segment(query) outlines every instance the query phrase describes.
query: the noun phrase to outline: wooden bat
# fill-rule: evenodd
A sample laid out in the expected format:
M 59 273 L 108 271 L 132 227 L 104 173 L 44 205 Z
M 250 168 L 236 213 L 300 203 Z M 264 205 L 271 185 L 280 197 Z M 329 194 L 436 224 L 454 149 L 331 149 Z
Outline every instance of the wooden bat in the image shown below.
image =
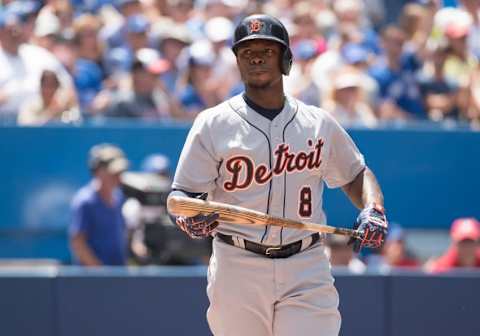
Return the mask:
M 215 212 L 219 214 L 219 221 L 227 222 L 231 224 L 252 225 L 272 225 L 302 230 L 306 230 L 315 232 L 336 234 L 350 236 L 356 238 L 362 238 L 362 232 L 355 230 L 344 228 L 340 228 L 307 222 L 294 220 L 272 216 L 264 213 L 234 205 L 211 201 L 206 201 L 198 199 L 180 196 L 169 196 L 167 203 L 168 212 L 176 216 L 181 216 L 192 217 L 199 214 L 207 214 Z

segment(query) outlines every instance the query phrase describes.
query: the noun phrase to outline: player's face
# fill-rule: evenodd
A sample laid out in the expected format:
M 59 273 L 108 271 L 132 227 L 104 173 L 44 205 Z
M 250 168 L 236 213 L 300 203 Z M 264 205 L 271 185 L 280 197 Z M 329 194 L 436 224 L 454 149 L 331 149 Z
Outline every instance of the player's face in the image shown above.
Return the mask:
M 280 68 L 280 59 L 282 51 L 282 48 L 280 44 L 272 41 L 264 40 L 251 40 L 240 44 L 237 50 L 237 63 L 242 79 L 246 86 L 249 86 L 253 88 L 265 88 L 282 79 L 282 74 Z

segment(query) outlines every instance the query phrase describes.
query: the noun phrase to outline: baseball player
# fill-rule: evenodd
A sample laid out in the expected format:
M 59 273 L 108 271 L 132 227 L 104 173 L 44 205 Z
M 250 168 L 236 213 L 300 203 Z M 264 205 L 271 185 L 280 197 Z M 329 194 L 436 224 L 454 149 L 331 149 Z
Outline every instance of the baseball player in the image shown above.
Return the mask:
M 329 188 L 341 187 L 351 200 L 361 211 L 354 226 L 364 232 L 363 238 L 350 241 L 356 252 L 362 247 L 381 247 L 387 231 L 387 223 L 383 208 L 383 196 L 375 177 L 366 165 L 363 157 L 345 130 L 326 112 L 313 106 L 308 106 L 284 93 L 282 75 L 288 75 L 292 62 L 288 33 L 280 21 L 268 15 L 253 15 L 243 19 L 236 28 L 232 47 L 245 88 L 243 93 L 199 114 L 190 131 L 180 157 L 173 184 L 172 195 L 199 197 L 249 208 L 276 216 L 325 224 L 326 219 L 322 206 L 323 180 Z M 272 226 L 235 225 L 217 222 L 218 214 L 214 213 L 192 217 L 177 217 L 176 222 L 190 237 L 199 238 L 214 235 L 213 252 L 209 263 L 207 292 L 210 303 L 207 314 L 208 323 L 214 335 L 229 336 L 242 335 L 265 336 L 317 335 L 326 336 L 338 335 L 340 327 L 339 302 L 324 245 L 324 237 L 317 233 Z

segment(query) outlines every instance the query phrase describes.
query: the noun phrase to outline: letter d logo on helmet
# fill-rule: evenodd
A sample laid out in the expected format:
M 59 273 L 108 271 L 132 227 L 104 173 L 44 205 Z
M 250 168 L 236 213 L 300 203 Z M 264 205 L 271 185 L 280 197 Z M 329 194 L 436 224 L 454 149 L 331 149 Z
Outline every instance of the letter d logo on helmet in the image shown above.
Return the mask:
M 259 39 L 269 40 L 277 42 L 281 44 L 283 48 L 283 53 L 281 61 L 281 70 L 283 74 L 288 75 L 292 64 L 292 54 L 289 45 L 289 38 L 287 30 L 279 20 L 269 15 L 256 14 L 247 17 L 242 20 L 235 29 L 232 50 L 236 55 L 236 50 L 240 43 L 250 40 Z

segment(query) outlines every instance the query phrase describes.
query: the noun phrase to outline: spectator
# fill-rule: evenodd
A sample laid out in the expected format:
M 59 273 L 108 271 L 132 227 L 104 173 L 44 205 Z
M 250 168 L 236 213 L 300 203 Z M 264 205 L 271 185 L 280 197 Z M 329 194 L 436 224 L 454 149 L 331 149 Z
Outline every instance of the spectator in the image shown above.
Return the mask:
M 52 13 L 48 12 L 47 13 L 38 17 L 35 23 L 33 34 L 33 40 L 35 44 L 52 52 L 54 50 L 57 38 L 61 33 L 61 29 L 60 22 L 59 18 Z
M 357 28 L 349 23 L 338 27 L 338 33 L 328 41 L 328 49 L 317 57 L 312 66 L 312 76 L 314 81 L 321 91 L 322 96 L 328 93 L 331 89 L 331 85 L 334 75 L 345 63 L 341 52 L 345 45 L 352 43 L 359 44 L 360 40 Z
M 399 20 L 399 26 L 406 34 L 405 49 L 414 52 L 422 52 L 432 29 L 432 21 L 429 17 L 429 11 L 427 7 L 418 3 L 407 3 L 403 8 Z
M 465 111 L 466 113 L 462 116 L 473 125 L 472 126 L 479 130 L 480 126 L 480 61 L 477 65 L 476 69 L 472 72 L 470 80 L 469 91 L 469 101 L 470 99 L 469 108 Z M 480 59 L 480 54 L 478 58 Z
M 454 221 L 451 226 L 450 235 L 452 243 L 446 252 L 436 260 L 430 261 L 425 266 L 427 271 L 434 273 L 444 272 L 462 268 L 467 269 L 480 268 L 480 249 L 479 245 L 480 233 L 480 223 L 474 218 L 459 218 Z
M 40 19 L 44 14 L 48 17 L 55 16 L 59 19 L 60 27 L 60 32 L 67 32 L 70 28 L 73 22 L 74 16 L 74 11 L 70 0 L 56 0 L 52 1 L 46 1 L 44 6 L 41 9 L 36 20 Z
M 55 57 L 52 53 L 45 49 L 30 43 L 23 42 L 30 39 L 25 34 L 20 17 L 14 13 L 5 10 L 0 17 L 0 67 L 3 71 L 0 71 L 0 118 L 9 121 L 16 121 L 18 116 L 20 106 L 26 101 L 30 101 L 39 95 L 40 82 L 40 78 L 44 70 L 49 70 L 53 71 L 57 74 L 60 84 L 61 95 L 65 96 L 71 106 L 76 105 L 76 99 L 72 81 L 70 76 L 62 65 Z
M 355 256 L 351 246 L 347 245 L 348 237 L 336 235 L 328 235 L 327 237 L 326 252 L 329 257 L 331 265 L 335 268 L 344 268 L 348 269 L 351 273 L 358 274 L 363 274 L 366 270 L 366 265 L 359 259 Z
M 73 42 L 76 55 L 75 65 L 72 69 L 80 106 L 83 114 L 90 117 L 96 114 L 107 107 L 110 102 L 109 87 L 114 88 L 116 84 L 112 81 L 108 81 L 106 68 L 103 59 L 104 53 L 104 49 L 98 36 L 101 26 L 100 20 L 95 16 L 91 14 L 83 14 L 76 18 L 73 24 Z
M 460 22 L 452 22 L 447 25 L 445 32 L 445 35 L 448 41 L 449 51 L 444 66 L 444 73 L 446 77 L 456 81 L 455 82 L 458 87 L 458 105 L 461 115 L 467 115 L 470 108 L 469 103 L 470 88 L 469 87 L 471 75 L 477 68 L 478 61 L 471 51 L 468 49 L 467 40 L 468 35 L 471 26 Z
M 33 0 L 18 0 L 14 1 L 7 3 L 6 5 L 4 1 L 5 9 L 8 11 L 13 12 L 20 17 L 25 35 L 27 37 L 33 36 L 34 28 L 35 30 L 36 20 L 41 9 L 41 2 Z
M 372 77 L 375 78 L 379 86 L 379 91 L 381 100 L 378 107 L 378 115 L 380 119 L 388 120 L 425 119 L 427 116 L 424 110 L 419 88 L 415 75 L 417 69 L 416 62 L 412 59 L 412 55 L 403 53 L 403 47 L 406 40 L 406 35 L 404 31 L 395 26 L 389 26 L 382 31 L 382 44 L 385 56 L 374 64 L 370 70 Z
M 179 89 L 179 99 L 190 119 L 194 119 L 199 112 L 209 107 L 211 107 L 219 103 L 222 97 L 219 97 L 217 91 L 217 82 L 212 78 L 214 63 L 214 56 L 211 44 L 207 40 L 196 42 L 189 47 L 188 52 L 188 66 L 184 76 L 182 85 Z
M 467 42 L 467 38 L 470 30 L 470 26 L 463 23 L 453 22 L 446 27 L 445 35 L 448 41 L 448 48 L 449 52 L 444 65 L 444 70 L 445 76 L 456 80 L 459 87 L 464 88 L 468 87 L 469 77 L 470 73 L 475 69 L 478 62 L 475 56 L 468 47 Z
M 212 78 L 212 82 L 217 82 L 217 87 L 215 90 L 219 97 L 226 97 L 234 85 L 240 82 L 240 76 L 236 66 L 236 61 L 228 43 L 232 38 L 234 29 L 233 23 L 227 18 L 223 17 L 215 17 L 208 20 L 205 25 L 205 35 L 211 43 L 215 58 L 214 62 L 215 66 L 213 69 Z
M 192 17 L 192 13 L 194 8 L 194 0 L 165 0 L 167 5 L 166 8 L 166 13 L 168 17 L 172 18 L 175 22 L 180 23 L 185 23 Z
M 34 99 L 23 104 L 20 110 L 18 121 L 18 125 L 31 125 L 40 126 L 51 121 L 58 121 L 68 123 L 78 121 L 80 120 L 80 114 L 77 106 L 70 106 L 69 103 L 64 96 L 59 95 L 60 82 L 55 72 L 46 69 L 42 74 L 40 80 L 40 95 Z
M 322 50 L 318 46 L 317 42 L 313 40 L 300 40 L 292 47 L 292 51 L 295 61 L 292 66 L 289 76 L 284 78 L 284 83 L 286 92 L 301 100 L 307 104 L 319 107 L 321 104 L 320 89 L 313 80 L 311 70 L 313 63 Z
M 71 250 L 75 263 L 85 266 L 118 265 L 126 265 L 126 231 L 124 218 L 122 214 L 122 208 L 124 201 L 124 196 L 119 188 L 121 175 L 128 167 L 128 162 L 122 150 L 112 144 L 100 144 L 91 148 L 89 156 L 89 167 L 93 177 L 90 183 L 80 189 L 73 198 L 72 205 L 72 220 L 69 230 Z
M 364 13 L 364 3 L 360 0 L 335 0 L 332 5 L 338 20 L 338 26 L 341 27 L 351 26 L 355 31 L 355 37 L 356 41 L 350 41 L 352 42 L 356 42 L 361 44 L 371 52 L 376 53 L 380 53 L 378 35 L 371 27 L 371 25 Z
M 443 71 L 448 52 L 447 46 L 442 42 L 437 43 L 432 41 L 430 47 L 430 60 L 426 62 L 422 73 L 419 74 L 419 81 L 420 89 L 426 110 L 428 115 L 431 120 L 438 121 L 449 118 L 458 118 L 458 112 L 457 99 L 458 87 L 456 83 L 445 76 Z
M 407 250 L 404 230 L 399 225 L 393 224 L 389 226 L 389 230 L 385 244 L 382 250 L 383 261 L 388 267 L 393 268 L 414 268 L 420 266 L 420 262 L 417 258 L 413 256 L 411 252 Z
M 178 104 L 172 97 L 167 94 L 158 76 L 168 69 L 168 63 L 164 60 L 155 55 L 150 60 L 150 50 L 146 49 L 139 52 L 132 66 L 131 77 L 132 89 L 125 93 L 119 92 L 117 101 L 107 110 L 105 115 L 109 117 L 134 118 L 152 120 L 156 120 L 173 117 L 180 119 L 183 117 L 183 113 Z
M 162 154 L 151 154 L 145 158 L 142 162 L 141 166 L 141 170 L 147 173 L 155 174 L 159 176 L 171 179 L 172 178 L 171 165 L 170 161 L 168 157 Z
M 150 48 L 149 31 L 150 33 L 150 23 L 144 15 L 132 15 L 126 19 L 125 25 L 123 28 L 122 45 L 111 49 L 107 53 L 108 70 L 109 74 L 120 73 L 125 73 L 130 71 L 136 53 L 141 49 Z
M 201 4 L 202 13 L 206 21 L 211 18 L 216 17 L 226 17 L 231 18 L 235 9 L 235 1 L 225 0 L 203 0 Z M 167 0 L 170 2 L 192 2 L 192 0 Z M 242 3 L 242 0 L 237 2 Z
M 100 36 L 108 49 L 112 49 L 124 46 L 125 42 L 124 36 L 126 35 L 128 17 L 143 15 L 142 4 L 139 0 L 115 0 L 114 4 L 116 11 L 114 10 L 109 13 L 104 18 L 106 22 L 101 31 Z
M 189 31 L 183 24 L 177 24 L 170 20 L 164 20 L 156 23 L 152 28 L 153 34 L 156 38 L 158 42 L 158 49 L 163 58 L 169 62 L 169 69 L 161 75 L 161 77 L 165 84 L 169 94 L 175 94 L 181 71 L 181 65 L 179 61 L 182 52 L 192 41 Z
M 370 107 L 374 107 L 377 104 L 378 100 L 379 91 L 377 82 L 368 72 L 373 55 L 366 48 L 359 44 L 355 43 L 347 43 L 340 50 L 342 59 L 345 64 L 357 70 L 360 77 L 360 81 L 362 89 L 365 94 L 366 101 Z
M 292 39 L 291 44 L 295 45 L 296 41 L 305 39 L 324 42 L 316 23 L 314 15 L 315 15 L 314 4 L 308 1 L 300 1 L 293 6 L 292 11 L 292 22 L 295 26 L 295 34 L 292 34 Z
M 369 127 L 374 127 L 377 123 L 376 116 L 366 102 L 364 93 L 362 91 L 360 74 L 354 69 L 344 68 L 338 72 L 333 81 L 333 85 L 331 97 L 324 102 L 324 109 L 330 112 L 337 121 L 344 125 L 357 125 Z
M 466 12 L 468 12 L 472 20 L 472 25 L 469 32 L 468 41 L 468 45 L 470 50 L 475 54 L 480 55 L 480 2 L 477 0 L 459 0 L 459 2 Z

